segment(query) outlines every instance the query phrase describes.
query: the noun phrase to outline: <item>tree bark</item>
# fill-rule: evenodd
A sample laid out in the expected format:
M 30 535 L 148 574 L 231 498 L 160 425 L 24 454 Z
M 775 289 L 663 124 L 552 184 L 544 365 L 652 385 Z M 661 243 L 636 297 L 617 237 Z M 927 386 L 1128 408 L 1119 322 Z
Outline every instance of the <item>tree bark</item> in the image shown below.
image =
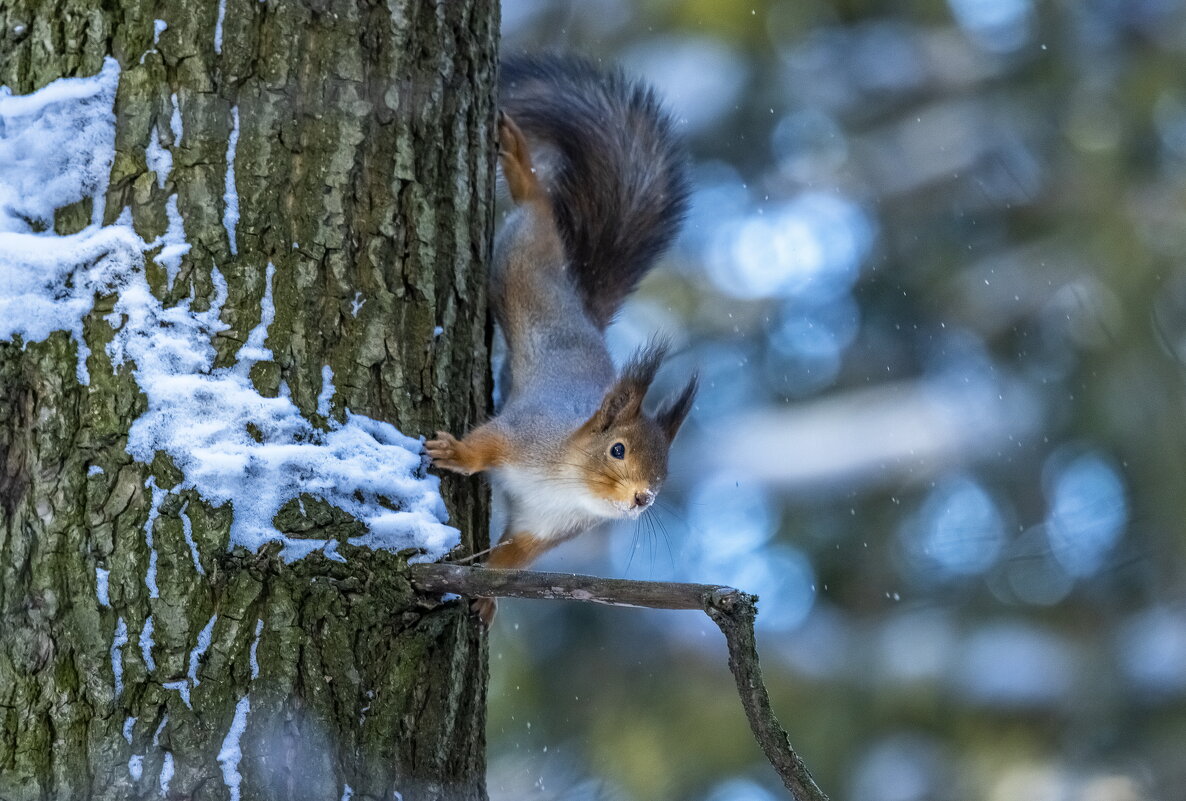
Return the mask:
M 128 428 L 146 406 L 129 367 L 114 369 L 106 353 L 114 297 L 100 297 L 84 322 L 90 385 L 75 379 L 75 343 L 62 331 L 39 343 L 0 343 L 0 799 L 130 799 L 162 797 L 200 799 L 484 799 L 485 636 L 459 605 L 425 606 L 412 591 L 401 556 L 342 545 L 345 564 L 315 554 L 285 566 L 270 548 L 255 554 L 227 550 L 232 509 L 211 506 L 193 491 L 170 493 L 182 476 L 165 454 L 139 464 L 126 452 Z M 85 0 L 0 0 L 0 83 L 23 95 L 63 76 L 94 76 L 110 54 L 122 67 L 116 103 L 116 155 L 106 199 L 105 223 L 130 207 L 136 232 L 147 242 L 166 232 L 168 199 L 175 194 L 191 246 L 170 289 L 161 266 L 145 260 L 151 290 L 168 307 L 193 296 L 195 309 L 211 302 L 215 265 L 229 284 L 216 365 L 228 365 L 260 321 L 267 263 L 275 264 L 275 316 L 267 342 L 274 358 L 254 364 L 250 379 L 264 397 L 287 391 L 309 420 L 317 421 L 323 364 L 331 367 L 337 391 L 329 417 L 349 411 L 392 423 L 406 434 L 468 429 L 487 412 L 488 382 L 484 274 L 492 226 L 493 120 L 497 4 L 471 0 L 310 1 L 184 0 L 158 12 L 167 25 L 154 44 L 154 2 L 92 3 Z M 307 498 L 282 509 L 275 524 L 292 536 L 343 537 L 359 527 L 341 511 Z M 485 548 L 487 505 L 480 493 L 445 493 L 450 515 L 468 550 Z M 174 157 L 168 180 L 161 188 L 144 155 L 154 131 Z M 237 787 L 226 771 L 228 735 L 237 716 L 245 720 Z M 90 218 L 90 203 L 59 209 L 54 226 L 59 233 L 77 232 Z M 232 155 L 240 210 L 237 224 L 227 223 L 224 177 Z M 154 557 L 159 597 L 151 597 L 144 575 Z M 109 570 L 109 603 L 99 602 L 97 581 Z M 171 125 L 175 101 L 182 125 L 179 142 Z M 163 491 L 155 518 L 150 480 Z

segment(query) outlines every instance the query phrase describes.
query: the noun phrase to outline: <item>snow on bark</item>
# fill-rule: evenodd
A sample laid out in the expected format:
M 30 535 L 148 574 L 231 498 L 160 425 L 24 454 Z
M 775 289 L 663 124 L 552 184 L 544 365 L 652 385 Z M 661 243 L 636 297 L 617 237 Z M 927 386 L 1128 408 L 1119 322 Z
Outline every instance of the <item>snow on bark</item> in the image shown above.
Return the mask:
M 114 680 L 114 692 L 116 697 L 121 696 L 123 689 L 123 659 L 122 649 L 128 642 L 128 632 L 126 622 L 122 616 L 118 618 L 110 652 L 111 664 Z
M 226 158 L 226 165 L 224 200 L 225 204 L 223 222 L 228 238 L 231 255 L 237 255 L 237 248 L 236 231 L 239 218 L 239 200 L 235 180 L 234 164 L 239 134 L 239 110 L 237 105 L 231 108 L 232 118 L 232 127 L 229 137 Z
M 254 636 L 249 651 L 249 662 L 251 671 L 250 675 L 252 679 L 258 678 L 259 673 L 258 648 L 264 624 L 262 619 L 257 619 Z
M 209 648 L 211 643 L 213 629 L 218 617 L 215 613 L 199 633 L 196 645 L 190 655 L 188 677 L 191 688 L 196 687 L 201 683 L 197 675 L 198 666 L 201 659 Z
M 242 778 L 238 770 L 242 755 L 240 742 L 246 727 L 247 716 L 250 710 L 250 701 L 248 696 L 244 696 L 238 701 L 232 723 L 222 744 L 217 760 L 221 766 L 225 785 L 229 792 L 231 801 L 239 801 Z
M 145 578 L 145 583 L 149 593 L 149 598 L 159 598 L 159 591 L 156 579 L 158 556 L 154 541 L 154 527 L 159 514 L 161 504 L 168 493 L 156 485 L 154 477 L 150 476 L 145 483 L 145 487 L 149 489 L 151 493 L 150 509 L 144 528 L 149 555 L 149 562 Z
M 162 146 L 158 127 L 154 125 L 150 134 L 150 140 L 146 152 L 146 164 L 156 175 L 159 188 L 163 188 L 172 168 L 173 161 L 171 152 Z
M 214 50 L 216 54 L 221 54 L 222 50 L 223 32 L 223 27 L 226 9 L 226 0 L 219 0 L 219 4 L 218 9 L 214 33 Z
M 117 61 L 107 57 L 99 74 L 90 78 L 62 78 L 29 95 L 13 96 L 9 87 L 0 88 L 0 232 L 29 234 L 53 229 L 54 211 L 86 197 L 93 198 L 92 225 L 100 225 L 103 218 L 103 202 L 114 157 L 114 102 L 120 71 Z
M 180 146 L 183 134 L 183 125 L 177 93 L 175 92 L 171 94 L 171 101 L 172 111 L 170 119 L 170 128 L 173 135 L 173 142 L 172 146 L 175 148 Z
M 205 576 L 206 573 L 200 561 L 200 555 L 195 541 L 193 535 L 192 522 L 186 511 L 190 502 L 186 501 L 178 512 L 178 516 L 181 521 L 183 529 L 183 535 L 189 549 L 195 570 L 200 576 Z
M 139 639 L 139 643 L 141 650 L 141 654 L 147 670 L 151 672 L 156 670 L 156 664 L 152 654 L 152 649 L 154 646 L 154 619 L 150 613 L 146 620 Z
M 234 366 L 215 368 L 212 338 L 229 327 L 218 318 L 227 295 L 227 283 L 215 266 L 210 274 L 216 293 L 206 312 L 194 311 L 191 296 L 168 308 L 153 294 L 144 273 L 145 253 L 160 248 L 155 257 L 172 287 L 189 247 L 175 195 L 167 203 L 168 230 L 151 243 L 135 233 L 128 209 L 112 225 L 102 226 L 102 205 L 114 152 L 115 121 L 112 108 L 119 79 L 119 64 L 108 58 L 97 76 L 59 80 L 30 95 L 16 96 L 0 87 L 0 340 L 42 341 L 55 331 L 68 331 L 78 345 L 78 381 L 89 383 L 83 323 L 98 294 L 117 295 L 114 312 L 104 318 L 116 332 L 105 350 L 113 368 L 134 364 L 134 375 L 148 406 L 129 431 L 127 451 L 145 465 L 164 451 L 184 477 L 169 490 L 148 479 L 153 501 L 145 533 L 151 556 L 145 580 L 152 598 L 158 597 L 153 526 L 166 495 L 192 489 L 213 506 L 233 505 L 230 545 L 253 550 L 277 540 L 289 562 L 319 550 L 338 560 L 336 540 L 294 538 L 277 531 L 272 521 L 282 506 L 305 493 L 341 508 L 367 525 L 368 533 L 349 539 L 350 544 L 398 551 L 419 550 L 418 560 L 436 560 L 459 542 L 458 530 L 443 524 L 447 517 L 436 477 L 427 474 L 422 444 L 385 423 L 345 411 L 345 422 L 316 428 L 286 394 L 264 398 L 250 381 L 250 365 L 273 356 L 265 341 L 275 313 L 271 295 L 276 268 L 268 263 L 259 321 Z M 239 128 L 236 107 L 228 148 L 224 223 L 234 252 L 238 207 L 233 168 Z M 54 210 L 91 197 L 93 222 L 75 235 L 53 233 Z M 181 137 L 181 116 L 175 102 L 171 127 L 174 148 Z M 187 537 L 198 573 L 203 571 L 192 538 Z M 158 177 L 167 169 L 157 153 Z M 333 392 L 329 373 L 322 393 Z M 319 398 L 319 408 L 328 408 L 328 398 Z
M 176 193 L 168 199 L 166 204 L 167 228 L 164 234 L 147 247 L 151 248 L 160 245 L 161 249 L 152 259 L 166 271 L 168 288 L 172 289 L 173 284 L 180 270 L 182 258 L 188 253 L 191 246 L 186 242 L 184 224 L 178 209 L 178 199 Z
M 96 591 L 97 599 L 101 606 L 106 607 L 110 607 L 109 591 L 109 582 L 110 570 L 96 566 L 95 570 L 96 574 Z
M 332 400 L 336 390 L 333 383 L 333 373 L 332 368 L 328 365 L 322 366 L 322 388 L 317 399 L 317 413 L 326 418 L 330 415 L 332 406 Z

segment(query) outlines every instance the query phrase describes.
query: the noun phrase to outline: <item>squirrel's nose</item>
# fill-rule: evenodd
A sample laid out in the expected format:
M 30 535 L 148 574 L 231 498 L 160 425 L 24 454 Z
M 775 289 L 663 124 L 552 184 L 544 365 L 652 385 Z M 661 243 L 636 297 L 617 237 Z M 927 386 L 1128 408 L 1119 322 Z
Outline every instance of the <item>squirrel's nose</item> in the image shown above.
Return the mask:
M 637 508 L 646 508 L 653 502 L 655 495 L 651 490 L 645 490 L 634 493 L 634 503 Z

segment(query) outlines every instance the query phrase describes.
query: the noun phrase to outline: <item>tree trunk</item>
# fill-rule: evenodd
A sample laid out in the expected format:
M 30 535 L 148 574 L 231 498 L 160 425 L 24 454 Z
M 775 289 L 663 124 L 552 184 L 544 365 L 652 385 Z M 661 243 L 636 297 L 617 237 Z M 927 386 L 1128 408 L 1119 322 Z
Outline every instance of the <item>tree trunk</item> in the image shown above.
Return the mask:
M 151 406 L 131 364 L 111 358 L 121 292 L 107 290 L 83 319 L 84 370 L 69 331 L 0 342 L 0 793 L 2 799 L 484 799 L 485 640 L 460 603 L 432 604 L 411 592 L 403 555 L 344 544 L 288 562 L 270 545 L 255 553 L 232 545 L 239 511 L 196 490 L 190 468 L 166 452 L 133 456 L 129 431 Z M 213 366 L 242 365 L 262 398 L 289 397 L 319 431 L 347 421 L 346 411 L 390 423 L 408 435 L 467 429 L 486 412 L 488 388 L 484 274 L 492 223 L 492 143 L 497 4 L 473 0 L 310 1 L 192 0 L 176 3 L 0 0 L 0 84 L 25 95 L 62 76 L 93 76 L 111 55 L 119 62 L 114 158 L 101 222 L 111 225 L 129 207 L 136 235 L 167 250 L 171 223 L 179 213 L 190 250 L 176 263 L 147 253 L 143 273 L 162 308 L 206 311 L 226 283 Z M 342 541 L 363 531 L 361 524 L 313 492 L 285 505 L 273 523 L 290 537 Z M 486 501 L 478 493 L 445 495 L 451 519 L 469 550 L 485 546 Z M 89 199 L 56 211 L 56 234 L 76 233 L 90 222 L 95 203 Z M 199 432 L 201 418 L 176 421 Z

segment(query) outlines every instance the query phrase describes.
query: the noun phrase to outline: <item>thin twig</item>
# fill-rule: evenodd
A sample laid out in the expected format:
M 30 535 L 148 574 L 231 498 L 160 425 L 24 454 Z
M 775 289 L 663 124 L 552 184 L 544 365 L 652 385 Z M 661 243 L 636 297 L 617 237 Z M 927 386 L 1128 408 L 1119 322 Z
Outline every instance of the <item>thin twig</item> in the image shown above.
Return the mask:
M 729 653 L 729 666 L 735 678 L 742 704 L 754 735 L 762 749 L 792 795 L 797 801 L 827 801 L 827 797 L 816 784 L 807 767 L 791 746 L 788 736 L 773 712 L 762 676 L 757 653 L 754 625 L 756 617 L 756 596 L 731 589 L 725 593 L 714 596 L 704 610 L 725 635 Z
M 567 574 L 514 570 L 498 570 L 449 564 L 421 564 L 410 566 L 412 584 L 420 591 L 427 593 L 456 593 L 464 596 L 575 600 L 613 605 L 667 609 L 698 609 L 704 611 L 721 629 L 727 641 L 730 668 L 735 678 L 743 707 L 756 740 L 796 801 L 828 801 L 828 797 L 819 789 L 806 766 L 791 746 L 787 735 L 773 713 L 759 666 L 754 629 L 757 597 L 730 587 L 672 582 L 639 581 Z

